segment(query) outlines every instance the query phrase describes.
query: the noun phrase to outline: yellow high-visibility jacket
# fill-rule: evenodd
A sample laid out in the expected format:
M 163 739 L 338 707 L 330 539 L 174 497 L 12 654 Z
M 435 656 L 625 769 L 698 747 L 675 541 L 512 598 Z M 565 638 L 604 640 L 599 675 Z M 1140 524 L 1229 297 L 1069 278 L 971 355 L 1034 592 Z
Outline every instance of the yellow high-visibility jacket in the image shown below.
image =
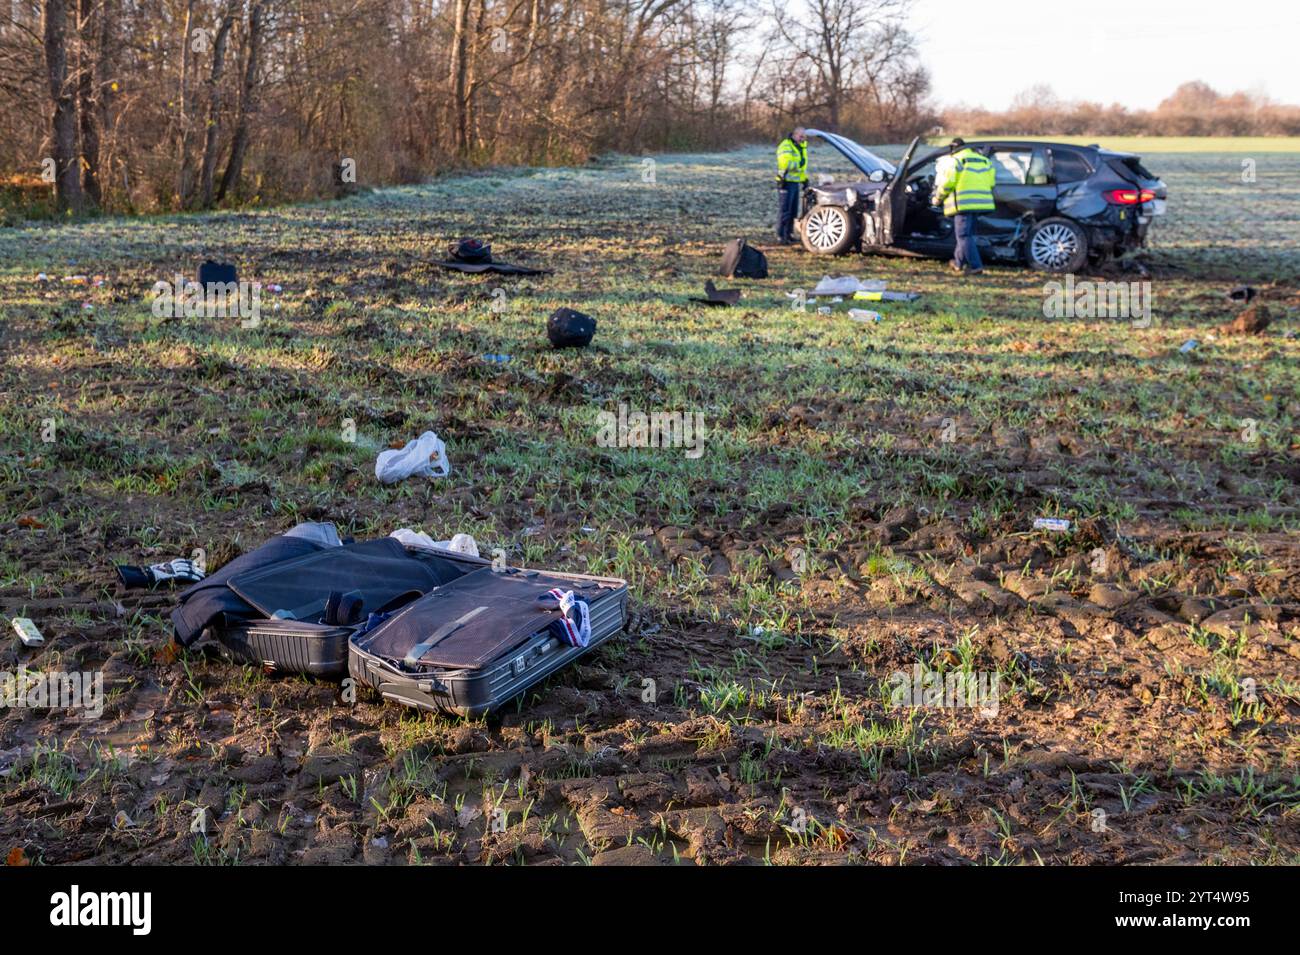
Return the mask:
M 944 215 L 951 216 L 961 213 L 993 211 L 995 207 L 993 189 L 996 176 L 994 168 L 990 160 L 967 146 L 936 164 L 935 196 L 943 200 Z
M 778 171 L 777 175 L 779 180 L 799 183 L 807 181 L 807 144 L 796 142 L 788 137 L 778 145 L 776 154 Z

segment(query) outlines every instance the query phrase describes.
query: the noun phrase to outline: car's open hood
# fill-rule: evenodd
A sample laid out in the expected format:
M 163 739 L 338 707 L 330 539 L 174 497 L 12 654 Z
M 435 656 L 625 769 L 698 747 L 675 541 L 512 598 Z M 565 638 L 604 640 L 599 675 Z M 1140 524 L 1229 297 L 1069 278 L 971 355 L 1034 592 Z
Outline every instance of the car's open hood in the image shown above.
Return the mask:
M 876 171 L 882 172 L 887 176 L 892 176 L 896 170 L 892 164 L 880 158 L 855 142 L 837 134 L 813 129 L 806 129 L 805 134 L 810 137 L 819 137 L 827 142 L 843 155 L 866 176 Z

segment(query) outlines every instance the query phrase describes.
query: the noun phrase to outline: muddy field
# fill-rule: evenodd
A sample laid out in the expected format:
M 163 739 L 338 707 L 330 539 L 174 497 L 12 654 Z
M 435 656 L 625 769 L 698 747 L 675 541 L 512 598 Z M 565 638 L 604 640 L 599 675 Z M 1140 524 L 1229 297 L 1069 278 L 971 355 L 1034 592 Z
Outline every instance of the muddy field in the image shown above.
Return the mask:
M 1172 195 L 1141 268 L 1082 278 L 1151 282 L 1153 320 L 1044 318 L 1044 276 L 1003 268 L 964 282 L 936 262 L 855 257 L 831 262 L 768 246 L 772 279 L 747 283 L 738 309 L 691 305 L 728 237 L 769 242 L 767 151 L 736 154 L 611 159 L 584 169 L 489 173 L 284 210 L 0 230 L 0 427 L 4 440 L 0 533 L 0 606 L 35 620 L 47 639 L 39 651 L 6 637 L 0 669 L 103 673 L 103 714 L 21 707 L 0 710 L 0 848 L 11 863 L 1076 864 L 1300 862 L 1300 464 L 1297 441 L 1300 153 L 1260 154 L 1251 184 L 1236 153 L 1148 154 Z M 361 539 L 412 526 L 441 539 L 463 530 L 518 565 L 626 577 L 634 593 L 629 631 L 489 720 L 427 716 L 328 684 L 230 663 L 211 645 L 178 652 L 169 639 L 170 593 L 121 592 L 112 568 L 204 553 L 210 570 L 302 520 L 328 520 Z M 149 289 L 209 256 L 230 259 L 263 287 L 261 322 L 153 316 Z M 883 279 L 922 298 L 882 307 L 878 325 L 794 307 L 788 295 L 829 272 Z M 596 416 L 619 407 L 703 415 L 704 449 L 601 447 Z M 451 477 L 378 485 L 374 455 L 429 429 L 447 441 Z M 555 271 L 517 280 L 446 273 L 427 263 L 462 233 L 490 236 L 498 258 Z M 584 352 L 551 352 L 542 333 L 546 314 L 564 304 L 597 316 L 596 343 Z M 957 708 L 897 697 L 933 673 L 997 691 Z M 1243 280 L 1258 286 L 1272 323 L 1254 334 L 1227 327 L 1241 312 L 1223 293 Z M 1038 517 L 1070 519 L 1070 531 L 1034 530 Z

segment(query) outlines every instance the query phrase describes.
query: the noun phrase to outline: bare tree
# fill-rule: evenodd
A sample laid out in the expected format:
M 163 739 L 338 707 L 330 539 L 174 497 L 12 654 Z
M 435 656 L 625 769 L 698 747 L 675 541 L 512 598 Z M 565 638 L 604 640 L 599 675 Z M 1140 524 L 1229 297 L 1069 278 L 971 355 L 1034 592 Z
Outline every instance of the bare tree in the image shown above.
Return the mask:
M 781 53 L 773 60 L 776 74 L 770 87 L 778 93 L 778 105 L 793 114 L 822 114 L 831 129 L 840 130 L 846 109 L 871 78 L 871 65 L 875 65 L 875 81 L 879 83 L 884 65 L 911 54 L 910 39 L 901 25 L 911 0 L 805 0 L 801 5 L 786 6 L 774 1 L 771 11 L 772 31 Z
M 253 0 L 247 14 L 247 28 L 245 34 L 244 71 L 229 157 L 217 192 L 216 201 L 220 202 L 236 188 L 241 176 L 249 144 L 251 118 L 257 107 L 257 100 L 261 51 L 264 43 L 269 0 Z
M 100 105 L 102 90 L 98 77 L 101 69 L 100 60 L 105 47 L 104 10 L 96 0 L 79 0 L 77 59 L 78 63 L 78 103 L 82 181 L 83 192 L 94 205 L 102 203 L 102 192 L 99 180 L 99 168 L 101 145 L 100 125 L 103 114 Z
M 66 0 L 45 0 L 43 9 L 44 21 L 43 42 L 50 95 L 54 106 L 51 128 L 57 202 L 60 210 L 78 213 L 83 210 L 84 200 L 78 173 L 77 116 L 74 88 L 68 73 L 67 13 Z
M 234 6 L 229 4 L 223 12 L 214 40 L 212 52 L 213 58 L 207 83 L 208 93 L 208 111 L 203 152 L 200 167 L 198 204 L 204 208 L 210 208 L 213 202 L 214 186 L 214 173 L 219 145 L 220 125 L 223 104 L 222 91 L 227 45 L 234 22 Z
M 453 165 L 480 163 L 566 163 L 584 160 L 598 151 L 712 147 L 773 136 L 795 116 L 858 130 L 911 130 L 927 110 L 928 81 L 903 22 L 907 0 L 793 0 L 795 7 L 766 10 L 741 0 L 40 0 L 0 1 L 0 170 L 30 168 L 32 157 L 56 154 L 59 203 L 80 210 L 88 200 L 110 209 L 201 208 L 250 197 L 263 202 L 331 194 L 341 159 L 351 157 L 367 183 L 414 181 Z

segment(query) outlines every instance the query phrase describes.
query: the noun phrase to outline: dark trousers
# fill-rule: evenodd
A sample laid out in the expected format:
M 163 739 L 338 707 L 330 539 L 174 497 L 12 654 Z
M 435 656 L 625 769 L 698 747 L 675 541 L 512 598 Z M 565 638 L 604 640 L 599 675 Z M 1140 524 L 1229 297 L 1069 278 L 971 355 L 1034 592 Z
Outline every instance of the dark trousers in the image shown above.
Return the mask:
M 983 267 L 976 240 L 978 213 L 955 213 L 953 220 L 956 243 L 954 254 L 954 262 L 960 268 L 980 271 Z
M 793 241 L 794 237 L 793 233 L 794 223 L 798 215 L 802 183 L 788 182 L 779 187 L 779 210 L 777 232 L 777 238 L 781 241 Z

